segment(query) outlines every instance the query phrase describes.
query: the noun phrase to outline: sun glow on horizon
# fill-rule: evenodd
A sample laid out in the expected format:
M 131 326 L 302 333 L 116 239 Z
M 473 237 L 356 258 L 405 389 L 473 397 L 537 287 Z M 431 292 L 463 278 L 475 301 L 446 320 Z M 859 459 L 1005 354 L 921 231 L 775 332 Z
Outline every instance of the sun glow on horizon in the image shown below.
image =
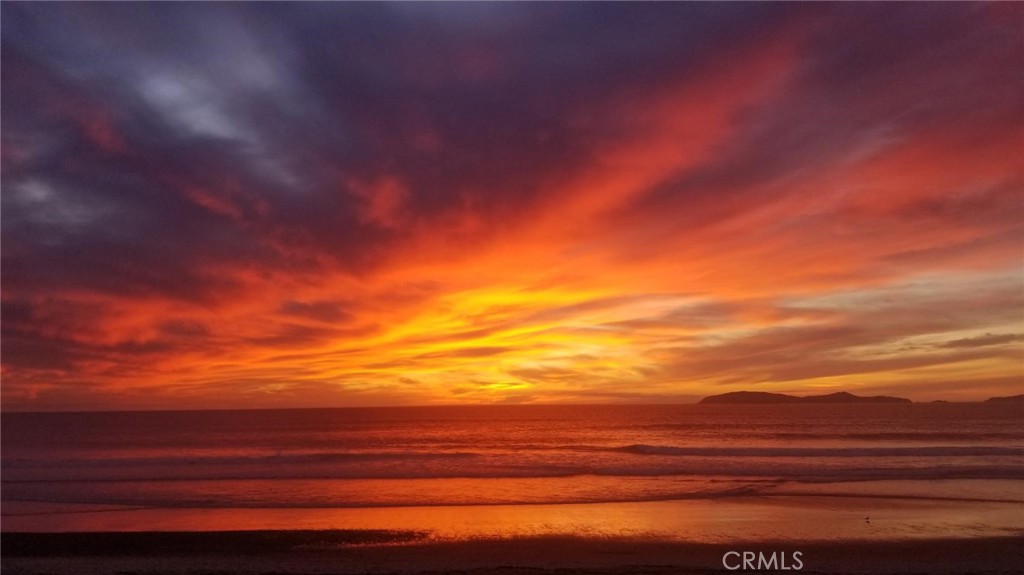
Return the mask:
M 409 12 L 394 6 L 333 5 L 311 18 L 310 7 L 175 5 L 142 6 L 3 3 L 3 249 L 2 398 L 4 410 L 690 401 L 702 395 L 747 389 L 798 393 L 816 389 L 964 401 L 1019 393 L 1024 379 L 1024 169 L 1019 146 L 1023 114 L 1021 6 L 951 5 L 926 11 L 913 6 L 495 5 L 497 20 L 444 3 Z M 177 23 L 167 34 L 147 33 L 168 17 Z

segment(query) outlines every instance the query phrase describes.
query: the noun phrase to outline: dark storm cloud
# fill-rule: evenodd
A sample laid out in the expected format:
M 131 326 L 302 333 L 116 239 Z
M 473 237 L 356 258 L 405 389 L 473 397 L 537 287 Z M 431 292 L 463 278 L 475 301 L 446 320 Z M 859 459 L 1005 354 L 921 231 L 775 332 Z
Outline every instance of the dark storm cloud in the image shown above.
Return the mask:
M 232 279 L 218 276 L 217 264 L 250 261 L 269 267 L 293 265 L 298 254 L 326 254 L 341 266 L 372 267 L 407 233 L 360 215 L 368 209 L 357 187 L 375 188 L 384 177 L 398 178 L 402 187 L 397 207 L 412 221 L 428 222 L 446 212 L 477 212 L 497 224 L 522 212 L 546 182 L 587 160 L 589 146 L 614 136 L 595 117 L 623 85 L 640 92 L 683 73 L 718 44 L 738 39 L 771 8 L 706 10 L 694 5 L 665 6 L 639 11 L 616 5 L 596 7 L 554 6 L 389 5 L 63 4 L 4 6 L 4 199 L 5 265 L 14 284 L 34 288 L 74 284 L 104 292 L 123 290 L 164 291 L 171 297 L 197 299 L 229 287 Z

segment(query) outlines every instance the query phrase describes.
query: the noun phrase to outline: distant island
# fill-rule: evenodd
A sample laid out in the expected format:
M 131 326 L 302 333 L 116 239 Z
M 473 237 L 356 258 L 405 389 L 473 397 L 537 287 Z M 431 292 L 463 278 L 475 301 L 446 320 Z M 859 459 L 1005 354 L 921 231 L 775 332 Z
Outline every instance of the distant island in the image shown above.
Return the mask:
M 802 397 L 776 393 L 745 391 L 740 391 L 708 396 L 702 399 L 697 403 L 704 404 L 766 404 L 799 403 L 911 403 L 911 400 L 904 398 L 884 396 L 873 396 L 867 397 L 859 396 L 846 392 L 840 392 L 824 395 Z
M 1019 395 L 1000 397 L 992 397 L 984 401 L 987 402 L 1024 402 L 1024 394 Z

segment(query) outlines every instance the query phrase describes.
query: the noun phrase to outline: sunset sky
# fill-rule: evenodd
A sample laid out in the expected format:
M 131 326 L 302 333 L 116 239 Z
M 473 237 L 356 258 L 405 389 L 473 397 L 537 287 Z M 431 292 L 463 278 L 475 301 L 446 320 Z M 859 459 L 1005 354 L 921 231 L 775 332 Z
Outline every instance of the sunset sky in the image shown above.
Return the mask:
M 1024 392 L 1024 4 L 658 4 L 2 3 L 2 408 L 8 410 L 342 406 L 462 403 L 689 402 L 708 394 L 742 390 L 899 395 L 917 400 L 972 400 Z

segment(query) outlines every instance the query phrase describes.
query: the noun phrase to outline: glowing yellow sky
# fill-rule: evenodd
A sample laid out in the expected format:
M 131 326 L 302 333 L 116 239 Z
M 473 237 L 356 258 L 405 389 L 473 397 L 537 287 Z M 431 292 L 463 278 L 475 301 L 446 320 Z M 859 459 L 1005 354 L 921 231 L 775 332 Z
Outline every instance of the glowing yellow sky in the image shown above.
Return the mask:
M 3 409 L 68 409 L 336 406 L 479 402 L 667 402 L 744 389 L 801 393 L 838 391 L 966 401 L 1020 393 L 1024 384 L 1024 163 L 1021 155 L 1020 6 L 959 6 L 919 13 L 912 7 L 751 7 L 682 6 L 494 6 L 504 18 L 456 17 L 459 5 L 436 5 L 440 18 L 374 7 L 361 23 L 347 5 L 322 22 L 246 8 L 171 7 L 182 31 L 148 38 L 136 32 L 157 21 L 118 13 L 119 7 L 5 6 L 3 66 Z M 587 35 L 566 24 L 586 16 Z

